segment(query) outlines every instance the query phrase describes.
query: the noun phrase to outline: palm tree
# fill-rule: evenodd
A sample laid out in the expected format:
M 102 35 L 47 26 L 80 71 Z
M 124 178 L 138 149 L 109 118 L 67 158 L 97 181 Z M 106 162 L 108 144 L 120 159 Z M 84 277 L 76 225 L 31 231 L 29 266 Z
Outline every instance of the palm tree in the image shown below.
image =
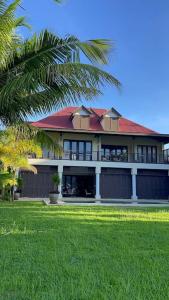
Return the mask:
M 8 195 L 9 195 L 11 200 L 15 199 L 14 198 L 14 187 L 17 183 L 17 175 L 19 170 L 29 170 L 35 173 L 37 172 L 36 168 L 29 164 L 28 157 L 29 154 L 35 153 L 37 157 L 40 157 L 42 153 L 41 147 L 37 140 L 31 137 L 24 136 L 15 129 L 17 128 L 10 128 L 9 126 L 8 130 L 0 131 L 0 156 L 1 160 L 0 169 L 0 187 L 2 194 L 2 198 L 5 198 L 5 191 L 8 191 Z
M 91 99 L 101 93 L 100 88 L 106 83 L 119 87 L 120 83 L 115 77 L 100 69 L 95 63 L 106 64 L 111 45 L 108 40 L 99 39 L 82 42 L 74 36 L 69 36 L 62 38 L 46 30 L 42 32 L 38 35 L 34 34 L 30 39 L 21 41 L 16 34 L 16 27 L 25 23 L 24 18 L 15 19 L 15 13 L 16 9 L 20 4 L 20 0 L 14 0 L 10 6 L 6 6 L 6 1 L 0 1 L 0 121 L 5 125 L 9 125 L 25 121 L 30 116 L 41 113 L 45 113 L 63 106 L 78 103 L 82 98 Z M 86 64 L 80 62 L 81 53 L 86 56 L 90 63 Z

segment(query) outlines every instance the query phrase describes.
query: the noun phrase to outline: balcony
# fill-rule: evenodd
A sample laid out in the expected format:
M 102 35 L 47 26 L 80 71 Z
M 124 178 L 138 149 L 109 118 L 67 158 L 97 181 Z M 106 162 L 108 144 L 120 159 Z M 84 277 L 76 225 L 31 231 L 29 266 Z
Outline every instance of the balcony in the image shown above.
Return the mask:
M 169 164 L 169 152 L 168 150 L 164 150 L 161 155 L 154 156 L 150 155 L 144 155 L 137 153 L 127 153 L 116 155 L 103 155 L 103 151 L 84 152 L 64 151 L 62 155 L 60 157 L 51 152 L 43 153 L 42 159 L 59 160 L 64 160 L 85 161 L 94 161 L 113 162 L 134 163 L 158 164 Z M 36 155 L 32 155 L 28 157 L 36 159 Z

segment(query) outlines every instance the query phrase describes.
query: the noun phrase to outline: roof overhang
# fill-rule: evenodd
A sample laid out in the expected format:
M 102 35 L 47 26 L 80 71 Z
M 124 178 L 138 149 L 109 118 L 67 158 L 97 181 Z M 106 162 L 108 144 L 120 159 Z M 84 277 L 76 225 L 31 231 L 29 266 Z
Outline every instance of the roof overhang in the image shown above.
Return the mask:
M 165 143 L 169 143 L 169 134 L 163 134 L 157 133 L 145 134 L 141 133 L 121 132 L 100 131 L 88 130 L 70 129 L 62 128 L 51 128 L 45 127 L 43 128 L 41 127 L 39 128 L 47 131 L 64 132 L 78 133 L 91 134 L 107 135 L 118 136 L 127 136 L 138 137 L 142 137 L 153 138 L 160 141 L 161 142 Z

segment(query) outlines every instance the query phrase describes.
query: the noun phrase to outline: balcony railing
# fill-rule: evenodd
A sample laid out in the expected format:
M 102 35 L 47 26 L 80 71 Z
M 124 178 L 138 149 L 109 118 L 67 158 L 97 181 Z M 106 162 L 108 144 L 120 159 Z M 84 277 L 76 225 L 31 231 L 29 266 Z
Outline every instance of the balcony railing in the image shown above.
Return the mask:
M 44 153 L 42 157 L 40 157 L 44 159 L 59 160 L 65 160 L 86 161 L 94 161 L 115 162 L 136 163 L 156 164 L 159 163 L 165 164 L 169 164 L 169 151 L 165 151 L 160 155 L 156 156 L 148 155 L 144 155 L 137 153 L 128 153 L 112 155 L 103 155 L 103 151 L 83 152 L 64 151 L 62 155 L 63 156 L 58 156 L 52 152 Z M 32 155 L 28 158 L 36 158 L 36 155 Z

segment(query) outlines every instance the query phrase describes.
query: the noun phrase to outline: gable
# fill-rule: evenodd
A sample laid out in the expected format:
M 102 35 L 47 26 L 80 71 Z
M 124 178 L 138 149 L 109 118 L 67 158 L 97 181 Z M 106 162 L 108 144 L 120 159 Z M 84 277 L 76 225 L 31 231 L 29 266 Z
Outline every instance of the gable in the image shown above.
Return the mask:
M 74 111 L 73 110 L 72 116 L 76 115 L 83 116 L 90 116 L 91 115 L 91 111 L 83 106 L 80 107 Z

